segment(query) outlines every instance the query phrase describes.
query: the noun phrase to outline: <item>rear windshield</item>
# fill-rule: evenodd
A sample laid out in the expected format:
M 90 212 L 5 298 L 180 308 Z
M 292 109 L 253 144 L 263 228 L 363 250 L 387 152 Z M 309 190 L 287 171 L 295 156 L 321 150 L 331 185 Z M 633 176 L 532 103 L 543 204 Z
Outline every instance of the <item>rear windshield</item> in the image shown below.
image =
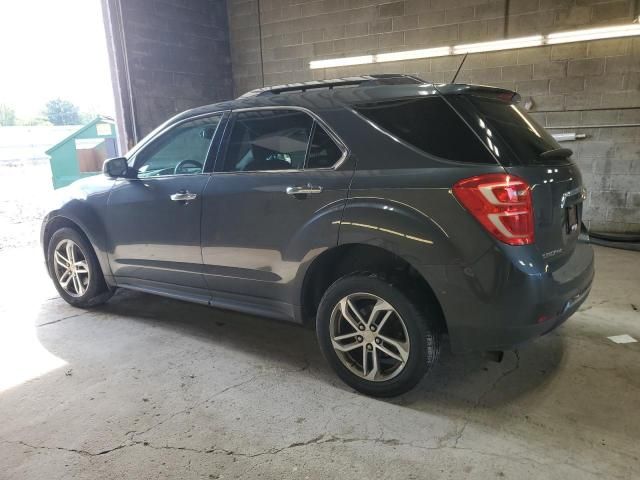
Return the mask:
M 450 106 L 440 97 L 434 97 L 424 98 L 414 98 L 357 105 L 355 110 L 395 137 L 421 151 L 444 159 L 461 162 L 496 164 L 495 160 L 473 132 Z
M 560 157 L 546 158 L 539 157 L 542 153 L 561 148 L 553 137 L 520 107 L 514 104 L 492 99 L 470 95 L 466 96 L 480 114 L 475 118 L 476 130 L 496 156 L 502 164 L 503 156 L 498 147 L 499 143 L 509 149 L 519 164 L 549 164 L 568 163 L 569 159 Z M 496 141 L 495 137 L 500 138 L 502 142 Z M 474 120 L 469 118 L 470 122 L 473 126 Z

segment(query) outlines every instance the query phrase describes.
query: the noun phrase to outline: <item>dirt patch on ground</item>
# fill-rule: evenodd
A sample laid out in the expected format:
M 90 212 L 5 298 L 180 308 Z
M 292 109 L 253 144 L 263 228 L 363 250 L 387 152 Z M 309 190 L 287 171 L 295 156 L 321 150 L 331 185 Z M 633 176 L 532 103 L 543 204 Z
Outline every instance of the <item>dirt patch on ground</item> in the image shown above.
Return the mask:
M 35 164 L 18 164 L 6 165 L 0 164 L 0 250 L 5 250 L 11 248 L 37 245 L 39 241 L 39 233 L 41 221 L 49 206 L 53 189 L 51 179 L 51 173 L 48 161 Z

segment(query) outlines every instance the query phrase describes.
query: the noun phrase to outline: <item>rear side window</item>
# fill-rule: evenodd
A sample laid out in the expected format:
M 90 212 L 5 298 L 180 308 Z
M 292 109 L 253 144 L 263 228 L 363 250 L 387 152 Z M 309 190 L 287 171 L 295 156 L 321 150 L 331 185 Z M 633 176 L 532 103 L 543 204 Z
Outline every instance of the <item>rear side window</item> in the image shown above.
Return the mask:
M 306 168 L 329 168 L 336 164 L 343 154 L 342 150 L 340 149 L 326 131 L 316 122 L 312 138 L 309 148 L 309 153 Z
M 236 113 L 224 162 L 223 171 L 231 172 L 236 171 L 263 171 L 299 169 L 303 168 L 313 123 L 313 119 L 303 112 L 292 110 L 259 110 Z
M 527 165 L 532 164 L 569 163 L 568 158 L 547 158 L 539 157 L 542 153 L 561 148 L 555 139 L 529 115 L 517 105 L 496 100 L 470 95 L 468 100 L 480 114 L 476 120 L 478 124 L 475 128 L 487 132 L 487 142 L 491 141 L 489 134 L 493 133 L 501 139 L 503 144 L 513 152 L 519 163 Z
M 495 160 L 471 130 L 450 106 L 441 97 L 430 97 L 428 98 L 412 98 L 372 104 L 366 104 L 355 107 L 358 112 L 394 136 L 425 153 L 449 160 L 461 162 L 496 164 Z

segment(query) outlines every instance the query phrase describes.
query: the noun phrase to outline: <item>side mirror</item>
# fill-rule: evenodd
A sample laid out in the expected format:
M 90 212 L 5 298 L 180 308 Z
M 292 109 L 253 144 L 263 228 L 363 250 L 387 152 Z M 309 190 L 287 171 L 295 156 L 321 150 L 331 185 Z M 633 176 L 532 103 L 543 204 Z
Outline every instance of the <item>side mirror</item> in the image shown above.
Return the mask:
M 105 160 L 103 167 L 103 172 L 107 177 L 114 178 L 127 178 L 129 175 L 129 169 L 127 159 L 123 157 L 118 157 Z

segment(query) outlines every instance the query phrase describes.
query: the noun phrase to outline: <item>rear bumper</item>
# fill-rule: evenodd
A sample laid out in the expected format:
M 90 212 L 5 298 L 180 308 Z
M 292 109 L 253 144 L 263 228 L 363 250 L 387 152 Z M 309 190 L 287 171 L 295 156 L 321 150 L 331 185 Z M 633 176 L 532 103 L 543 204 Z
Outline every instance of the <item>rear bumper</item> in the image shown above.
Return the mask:
M 547 333 L 559 326 L 574 313 L 587 298 L 594 278 L 594 259 L 592 247 L 585 243 L 579 243 L 570 257 L 560 266 L 550 267 L 533 248 L 517 247 L 490 250 L 471 266 L 449 266 L 436 271 L 429 271 L 430 278 L 438 278 L 435 289 L 445 316 L 452 350 L 457 353 L 473 351 L 508 350 Z

